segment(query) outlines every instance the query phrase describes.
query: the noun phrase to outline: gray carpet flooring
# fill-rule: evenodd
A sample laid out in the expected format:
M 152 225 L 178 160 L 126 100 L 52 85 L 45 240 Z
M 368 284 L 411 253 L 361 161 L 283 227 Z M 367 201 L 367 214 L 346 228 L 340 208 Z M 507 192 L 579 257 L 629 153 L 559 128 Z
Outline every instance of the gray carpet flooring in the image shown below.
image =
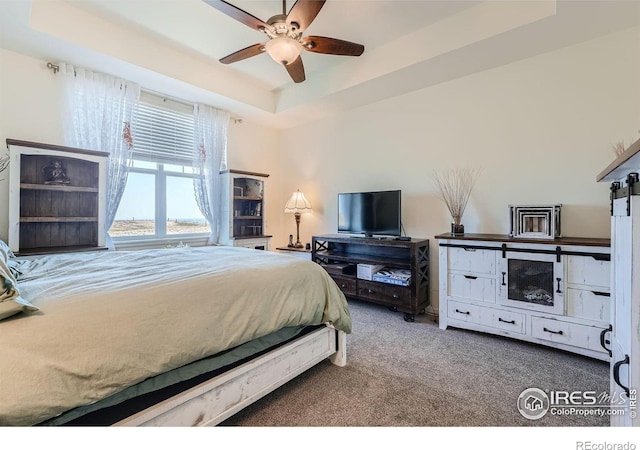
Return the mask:
M 609 417 L 546 414 L 539 420 L 527 420 L 518 412 L 516 404 L 519 395 L 526 388 L 536 387 L 545 390 L 556 390 L 609 392 L 609 372 L 607 363 L 546 347 L 491 335 L 456 329 L 440 330 L 431 316 L 418 316 L 415 323 L 404 322 L 402 314 L 379 306 L 350 300 L 353 331 L 348 337 L 348 366 L 341 368 L 324 361 L 224 422 L 228 426 L 341 426 L 384 426 L 388 427 L 431 426 L 447 427 L 522 426 L 552 426 L 557 427 L 608 426 Z

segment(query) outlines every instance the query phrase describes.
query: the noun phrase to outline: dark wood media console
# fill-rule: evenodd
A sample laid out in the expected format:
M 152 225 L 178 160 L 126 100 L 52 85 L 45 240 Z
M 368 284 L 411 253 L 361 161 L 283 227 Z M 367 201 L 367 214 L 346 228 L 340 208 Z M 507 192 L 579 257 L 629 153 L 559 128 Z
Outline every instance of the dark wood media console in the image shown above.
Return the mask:
M 429 241 L 425 239 L 412 239 L 408 241 L 396 240 L 392 238 L 372 238 L 337 235 L 312 236 L 312 260 L 324 267 L 341 289 L 346 297 L 383 305 L 394 311 L 403 312 L 405 321 L 414 322 L 416 314 L 422 314 L 429 303 Z M 409 286 L 404 286 L 357 278 L 357 264 L 381 265 L 389 269 L 404 269 L 410 271 L 411 279 Z

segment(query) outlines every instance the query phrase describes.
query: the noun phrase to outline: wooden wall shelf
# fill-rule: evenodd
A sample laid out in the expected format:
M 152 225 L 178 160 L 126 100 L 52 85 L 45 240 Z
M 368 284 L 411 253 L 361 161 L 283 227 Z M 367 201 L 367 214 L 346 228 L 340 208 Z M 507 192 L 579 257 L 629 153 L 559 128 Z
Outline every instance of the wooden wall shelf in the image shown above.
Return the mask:
M 107 153 L 7 139 L 11 160 L 9 178 L 9 246 L 17 254 L 52 253 L 104 248 L 106 241 L 105 219 L 106 203 L 106 171 Z M 60 162 L 66 178 L 52 176 L 53 162 Z
M 20 186 L 21 189 L 30 190 L 47 190 L 52 191 L 75 192 L 84 192 L 97 193 L 99 188 L 95 187 L 71 186 L 65 185 L 49 185 L 41 184 L 21 183 Z

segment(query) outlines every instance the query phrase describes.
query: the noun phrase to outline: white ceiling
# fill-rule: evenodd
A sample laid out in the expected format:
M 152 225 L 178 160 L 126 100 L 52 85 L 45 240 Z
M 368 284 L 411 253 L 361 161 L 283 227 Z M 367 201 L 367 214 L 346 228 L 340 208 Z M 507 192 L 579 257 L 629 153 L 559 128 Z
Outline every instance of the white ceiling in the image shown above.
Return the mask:
M 200 0 L 94 0 L 74 1 L 0 0 L 0 47 L 47 61 L 63 61 L 112 73 L 139 82 L 141 86 L 187 100 L 204 102 L 230 110 L 234 115 L 278 128 L 291 127 L 335 113 L 536 55 L 640 24 L 640 1 L 530 1 L 328 0 L 304 35 L 328 36 L 363 44 L 366 52 L 360 57 L 347 57 L 303 52 L 303 59 L 307 80 L 299 84 L 293 83 L 284 69 L 264 54 L 229 65 L 220 64 L 217 60 L 242 48 L 264 41 L 265 36 L 223 14 Z M 282 13 L 282 0 L 229 0 L 232 4 L 265 21 L 271 16 Z

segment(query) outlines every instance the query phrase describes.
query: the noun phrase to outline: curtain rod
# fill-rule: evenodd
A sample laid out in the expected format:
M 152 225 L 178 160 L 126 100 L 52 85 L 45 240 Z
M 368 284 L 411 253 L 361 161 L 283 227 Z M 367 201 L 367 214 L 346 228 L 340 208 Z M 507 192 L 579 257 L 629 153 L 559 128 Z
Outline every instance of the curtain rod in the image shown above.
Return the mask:
M 140 89 L 154 95 L 156 95 L 165 99 L 167 99 L 186 106 L 193 106 L 193 103 L 187 102 L 186 101 L 157 92 L 147 89 Z M 46 67 L 51 70 L 52 70 L 55 75 L 59 72 L 59 65 L 54 64 L 48 61 Z M 231 116 L 230 119 L 234 121 L 235 124 L 243 124 L 243 118 Z

